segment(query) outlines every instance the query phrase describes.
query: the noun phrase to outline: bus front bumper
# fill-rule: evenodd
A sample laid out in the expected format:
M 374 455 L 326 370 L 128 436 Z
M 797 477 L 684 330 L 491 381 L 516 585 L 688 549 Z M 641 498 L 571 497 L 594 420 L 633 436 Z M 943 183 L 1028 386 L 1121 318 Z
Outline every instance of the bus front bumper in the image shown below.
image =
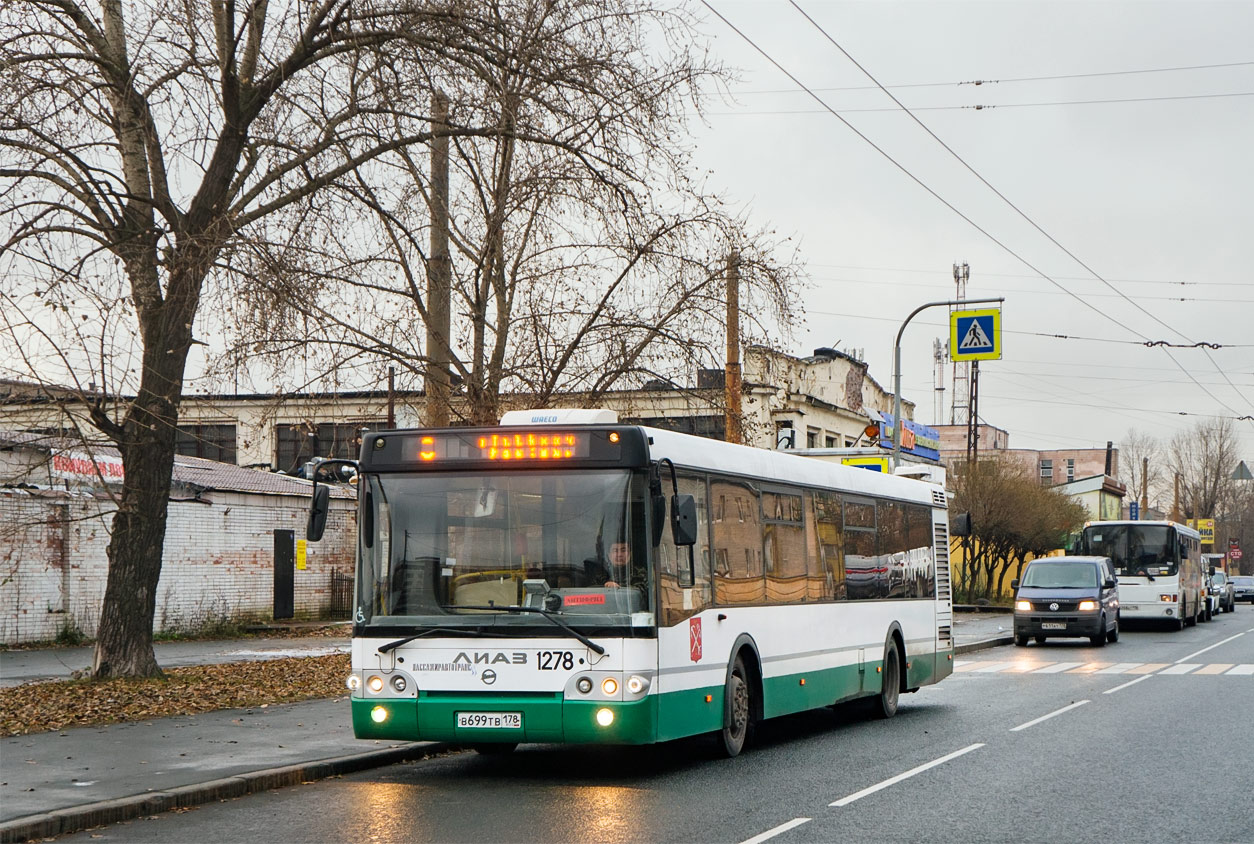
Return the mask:
M 455 694 L 431 694 L 419 691 L 417 697 L 369 699 L 357 696 L 351 697 L 352 719 L 355 736 L 360 739 L 386 739 L 412 741 L 440 741 L 470 744 L 554 742 L 576 743 L 643 744 L 657 741 L 656 700 L 652 694 L 635 701 L 585 701 L 565 699 L 561 694 L 541 695 L 460 696 Z M 488 722 L 487 726 L 459 726 L 459 715 L 474 715 L 482 717 L 460 719 L 463 724 Z M 496 726 L 514 722 L 519 726 Z

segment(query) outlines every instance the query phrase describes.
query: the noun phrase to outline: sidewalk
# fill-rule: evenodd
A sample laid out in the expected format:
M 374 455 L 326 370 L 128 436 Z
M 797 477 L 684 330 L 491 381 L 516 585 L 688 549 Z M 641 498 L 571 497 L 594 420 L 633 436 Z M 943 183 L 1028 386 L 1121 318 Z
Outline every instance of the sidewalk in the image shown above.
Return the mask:
M 0 739 L 0 843 L 65 834 L 94 826 L 321 778 L 421 758 L 445 751 L 446 744 L 369 742 L 353 738 L 347 700 L 339 698 L 72 729 Z M 307 638 L 158 643 L 157 658 L 164 667 L 257 659 L 347 650 L 347 639 L 312 637 Z M 42 677 L 64 678 L 91 663 L 90 648 L 0 652 L 0 678 L 9 685 Z M 955 651 L 961 653 L 1011 642 L 1008 612 L 954 612 Z

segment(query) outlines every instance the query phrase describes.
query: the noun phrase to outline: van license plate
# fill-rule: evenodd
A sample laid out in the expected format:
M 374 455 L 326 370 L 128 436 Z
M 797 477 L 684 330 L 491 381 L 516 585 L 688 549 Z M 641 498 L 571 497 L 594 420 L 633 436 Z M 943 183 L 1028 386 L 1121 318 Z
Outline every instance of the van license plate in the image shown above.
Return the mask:
M 522 729 L 522 717 L 520 712 L 457 712 L 456 717 L 457 728 L 515 729 Z
M 1066 623 L 1050 622 L 1045 622 L 1041 624 L 1042 629 L 1051 630 L 1065 630 L 1067 626 Z
M 1121 606 L 1122 608 L 1130 611 L 1136 611 L 1140 610 L 1139 605 L 1134 605 L 1126 604 Z

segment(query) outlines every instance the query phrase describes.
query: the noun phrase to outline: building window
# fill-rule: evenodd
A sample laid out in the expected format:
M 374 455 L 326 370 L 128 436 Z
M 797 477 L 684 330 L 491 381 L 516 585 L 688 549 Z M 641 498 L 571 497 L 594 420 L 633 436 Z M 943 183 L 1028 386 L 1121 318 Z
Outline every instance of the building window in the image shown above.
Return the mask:
M 807 429 L 807 448 L 817 448 L 818 444 L 819 432 L 815 429 Z
M 232 424 L 192 424 L 178 426 L 176 440 L 176 454 L 197 457 L 233 464 L 237 461 L 237 441 L 236 426 Z
M 1052 459 L 1042 459 L 1040 462 L 1040 478 L 1043 482 L 1052 483 L 1053 472 Z
M 1066 461 L 1066 474 L 1068 482 L 1073 481 L 1075 477 L 1075 463 L 1074 459 L 1068 458 Z
M 384 429 L 387 423 L 381 419 L 343 423 L 314 423 L 310 422 L 278 425 L 276 436 L 276 468 L 284 472 L 292 473 L 314 457 L 350 459 L 358 459 L 362 434 L 366 431 Z
M 825 435 L 825 448 L 837 448 L 839 444 L 836 436 L 832 435 Z

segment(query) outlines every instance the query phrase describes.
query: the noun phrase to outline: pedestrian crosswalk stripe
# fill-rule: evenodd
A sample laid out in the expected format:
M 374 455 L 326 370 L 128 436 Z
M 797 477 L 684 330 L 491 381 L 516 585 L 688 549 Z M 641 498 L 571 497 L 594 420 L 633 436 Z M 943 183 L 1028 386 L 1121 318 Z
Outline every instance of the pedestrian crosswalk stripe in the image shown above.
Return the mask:
M 1122 674 L 1140 666 L 1140 663 L 1118 663 L 1101 669 L 1093 673 L 1104 674 Z
M 1203 675 L 1254 676 L 1254 664 L 1213 663 L 1209 664 L 1195 663 L 1155 663 L 1061 662 L 1053 663 L 1031 659 L 1024 659 L 1012 662 L 1002 662 L 971 660 L 955 660 L 954 672 L 959 673 L 993 674 L 998 673 L 1045 674 L 1138 675 L 1142 676 L 1151 674 L 1172 675 Z
M 1204 666 L 1195 672 L 1195 674 L 1221 674 L 1233 667 L 1233 664 L 1210 664 Z
M 1173 665 L 1159 673 L 1168 675 L 1185 674 L 1189 673 L 1195 669 L 1200 667 L 1200 664 L 1185 663 L 1183 664 L 1177 664 Z
M 1068 673 L 1095 673 L 1099 670 L 1110 666 L 1110 663 L 1088 663 L 1067 672 Z
M 1059 673 L 1073 669 L 1083 665 L 1083 663 L 1064 662 L 1051 665 L 1047 665 L 1038 669 L 1034 673 L 1047 673 L 1045 674 Z
M 1155 673 L 1167 667 L 1170 664 L 1162 663 L 1150 663 L 1140 665 L 1127 671 L 1126 673 L 1133 674 L 1148 674 Z

